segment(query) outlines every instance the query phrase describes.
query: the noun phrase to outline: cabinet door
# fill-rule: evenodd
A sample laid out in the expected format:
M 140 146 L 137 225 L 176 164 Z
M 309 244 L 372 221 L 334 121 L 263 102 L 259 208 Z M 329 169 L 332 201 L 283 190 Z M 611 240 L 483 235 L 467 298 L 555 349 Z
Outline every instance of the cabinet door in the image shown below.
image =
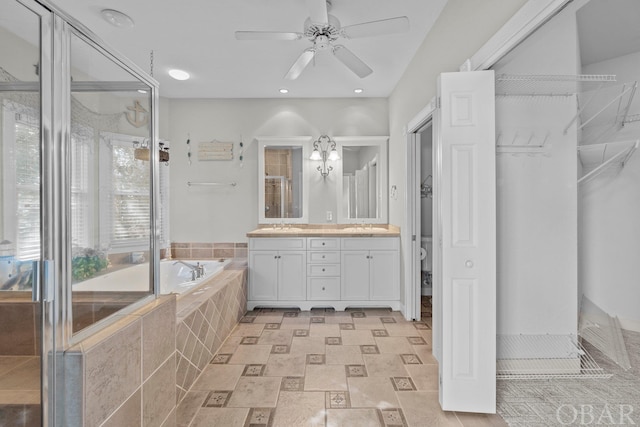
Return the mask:
M 306 300 L 306 251 L 281 251 L 278 255 L 279 266 L 278 267 L 278 300 Z
M 399 268 L 398 251 L 371 251 L 369 260 L 370 262 L 370 298 L 373 300 L 399 300 Z
M 249 265 L 248 300 L 277 300 L 278 261 L 278 255 L 277 251 L 250 251 Z
M 341 294 L 343 300 L 369 300 L 370 291 L 369 290 L 369 251 L 343 251 L 341 254 Z

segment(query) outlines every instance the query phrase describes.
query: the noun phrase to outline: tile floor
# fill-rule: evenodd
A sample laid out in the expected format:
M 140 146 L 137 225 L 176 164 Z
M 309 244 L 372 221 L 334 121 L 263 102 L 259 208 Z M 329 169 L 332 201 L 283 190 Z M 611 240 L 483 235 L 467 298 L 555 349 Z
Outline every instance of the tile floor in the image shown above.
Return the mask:
M 431 353 L 431 305 L 426 299 L 423 303 L 423 320 L 419 322 L 406 322 L 400 313 L 384 309 L 356 309 L 340 312 L 329 309 L 306 311 L 275 309 L 256 310 L 246 314 L 178 407 L 178 427 L 294 427 L 311 426 L 334 427 L 345 426 L 354 427 L 501 426 L 507 426 L 500 417 L 480 414 L 459 414 L 440 410 L 438 399 L 438 367 Z

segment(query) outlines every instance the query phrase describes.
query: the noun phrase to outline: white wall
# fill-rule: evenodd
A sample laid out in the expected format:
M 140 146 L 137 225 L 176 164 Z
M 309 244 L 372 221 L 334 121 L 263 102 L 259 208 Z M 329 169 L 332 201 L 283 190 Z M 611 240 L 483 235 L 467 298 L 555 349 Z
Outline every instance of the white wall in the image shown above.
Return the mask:
M 182 242 L 246 242 L 246 233 L 258 226 L 257 144 L 253 139 L 258 136 L 298 136 L 307 135 L 315 137 L 326 134 L 332 137 L 389 135 L 387 99 L 374 98 L 354 99 L 324 99 L 166 99 L 161 105 L 161 120 L 169 123 L 168 138 L 171 142 L 171 240 Z M 324 180 L 315 169 L 309 175 L 310 199 L 310 223 L 326 223 L 326 210 L 332 210 L 335 223 L 336 217 L 335 170 Z M 234 161 L 197 161 L 198 142 L 215 140 L 234 142 Z M 238 182 L 236 187 L 187 187 L 187 181 Z M 238 155 L 240 134 L 244 143 L 244 166 L 240 166 Z M 192 165 L 187 162 L 187 137 L 191 139 Z M 161 127 L 161 137 L 168 130 Z
M 597 305 L 611 315 L 619 317 L 623 328 L 640 331 L 640 284 L 638 280 L 640 276 L 640 264 L 637 259 L 640 252 L 640 167 L 640 154 L 637 150 L 618 175 L 603 175 L 580 187 L 580 202 L 581 224 L 579 232 L 580 254 L 580 281 L 583 293 Z M 583 74 L 615 74 L 619 83 L 640 80 L 640 52 L 583 67 Z M 608 141 L 635 139 L 640 139 L 640 122 L 627 125 L 623 131 L 611 135 Z M 640 114 L 640 104 L 637 96 L 629 114 Z M 605 118 L 611 120 L 615 110 L 604 112 Z
M 481 0 L 449 0 L 389 98 L 389 127 L 390 131 L 389 154 L 389 184 L 390 194 L 396 188 L 395 197 L 389 197 L 389 223 L 399 226 L 403 232 L 402 239 L 408 238 L 404 233 L 406 226 L 406 139 L 403 128 L 425 107 L 435 95 L 438 75 L 443 72 L 457 71 L 462 63 L 469 58 L 501 28 L 522 6 L 527 0 Z M 405 260 L 401 264 L 401 283 L 404 283 L 404 273 Z M 404 287 L 400 299 L 404 299 Z M 401 258 L 406 257 L 401 250 Z
M 527 144 L 532 135 L 531 144 L 539 144 L 547 138 L 546 144 L 551 146 L 545 154 L 525 155 L 497 154 L 497 223 L 498 267 L 497 272 L 498 334 L 577 334 L 577 174 L 576 157 L 577 135 L 575 124 L 565 135 L 563 131 L 577 111 L 575 97 L 559 97 L 499 96 L 496 100 L 496 130 L 500 145 Z M 577 35 L 574 9 L 570 5 L 495 65 L 496 74 L 574 75 L 580 72 L 576 53 Z M 530 83 L 528 89 L 532 92 L 539 88 L 544 93 L 544 82 Z

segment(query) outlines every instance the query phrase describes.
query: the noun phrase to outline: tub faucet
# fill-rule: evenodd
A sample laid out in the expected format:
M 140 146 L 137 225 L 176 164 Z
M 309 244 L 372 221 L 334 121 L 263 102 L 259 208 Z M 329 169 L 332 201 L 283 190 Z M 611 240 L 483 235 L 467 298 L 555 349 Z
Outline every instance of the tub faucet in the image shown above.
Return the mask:
M 177 260 L 172 264 L 175 265 L 179 263 L 184 265 L 190 269 L 191 271 L 192 280 L 196 280 L 196 279 L 201 277 L 201 272 L 204 272 L 204 267 L 199 265 L 201 264 L 198 261 L 197 265 L 194 265 L 181 260 Z
M 201 265 L 198 261 L 196 266 L 197 268 L 197 274 L 198 278 L 203 277 L 205 274 L 205 270 L 204 265 Z

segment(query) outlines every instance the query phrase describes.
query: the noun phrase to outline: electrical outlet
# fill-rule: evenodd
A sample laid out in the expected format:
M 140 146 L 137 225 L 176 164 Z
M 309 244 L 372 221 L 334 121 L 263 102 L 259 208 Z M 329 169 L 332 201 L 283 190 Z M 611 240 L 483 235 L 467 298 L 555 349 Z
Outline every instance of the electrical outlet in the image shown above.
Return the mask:
M 326 211 L 326 219 L 328 222 L 332 221 L 332 211 Z

